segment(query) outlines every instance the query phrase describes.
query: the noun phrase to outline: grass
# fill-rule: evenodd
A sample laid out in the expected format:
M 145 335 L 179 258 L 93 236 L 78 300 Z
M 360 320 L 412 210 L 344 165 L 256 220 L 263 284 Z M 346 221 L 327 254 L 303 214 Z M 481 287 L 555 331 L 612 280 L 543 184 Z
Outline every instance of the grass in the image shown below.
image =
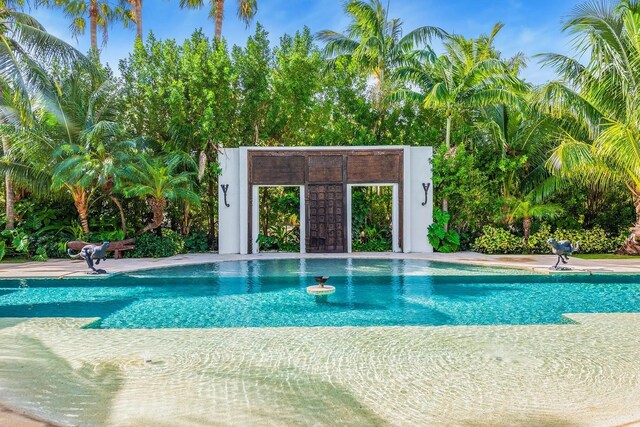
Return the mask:
M 633 259 L 638 257 L 631 256 L 627 255 L 605 254 L 574 254 L 573 257 L 581 259 Z

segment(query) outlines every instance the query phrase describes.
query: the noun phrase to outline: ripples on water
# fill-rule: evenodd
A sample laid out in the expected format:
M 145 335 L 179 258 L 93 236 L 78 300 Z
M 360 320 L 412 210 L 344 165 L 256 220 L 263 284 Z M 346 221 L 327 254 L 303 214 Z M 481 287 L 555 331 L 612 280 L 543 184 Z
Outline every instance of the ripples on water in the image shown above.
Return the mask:
M 519 324 L 550 324 L 564 322 L 562 314 L 585 312 L 632 312 L 640 309 L 640 288 L 638 276 L 569 276 L 531 275 L 521 271 L 406 260 L 276 260 L 232 262 L 160 269 L 96 279 L 34 280 L 0 281 L 0 317 L 100 317 L 92 328 L 195 328 L 228 327 L 332 326 L 470 325 Z M 306 287 L 314 283 L 313 276 L 328 275 L 336 291 L 324 304 L 306 294 Z

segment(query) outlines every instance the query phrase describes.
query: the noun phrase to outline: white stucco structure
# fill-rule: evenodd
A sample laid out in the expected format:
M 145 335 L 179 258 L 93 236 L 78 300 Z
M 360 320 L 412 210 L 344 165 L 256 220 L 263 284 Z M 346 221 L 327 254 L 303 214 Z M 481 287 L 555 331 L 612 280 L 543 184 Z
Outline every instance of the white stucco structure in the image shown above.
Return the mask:
M 363 150 L 372 152 L 376 150 L 401 150 L 403 155 L 402 206 L 400 206 L 400 186 L 398 182 L 346 183 L 346 236 L 351 237 L 351 191 L 353 186 L 386 185 L 393 187 L 392 229 L 393 238 L 392 245 L 394 252 L 428 253 L 434 251 L 427 241 L 427 229 L 432 222 L 433 210 L 433 192 L 431 162 L 433 151 L 431 147 L 385 146 L 365 147 L 297 147 L 293 148 L 249 147 L 222 150 L 218 156 L 221 172 L 219 179 L 219 254 L 245 254 L 258 252 L 256 242 L 259 221 L 258 190 L 261 185 L 249 185 L 249 174 L 248 153 L 257 151 L 285 153 L 290 150 L 299 152 L 309 150 L 315 153 Z M 305 185 L 300 185 L 301 252 L 305 252 L 304 236 L 306 235 L 305 207 Z M 347 248 L 347 252 L 351 252 L 351 243 L 349 238 Z M 400 226 L 400 212 L 402 212 L 402 227 Z M 226 197 L 222 186 L 227 186 Z M 402 228 L 402 243 L 399 233 Z M 250 228 L 253 233 L 249 240 Z M 251 215 L 251 228 L 248 222 Z

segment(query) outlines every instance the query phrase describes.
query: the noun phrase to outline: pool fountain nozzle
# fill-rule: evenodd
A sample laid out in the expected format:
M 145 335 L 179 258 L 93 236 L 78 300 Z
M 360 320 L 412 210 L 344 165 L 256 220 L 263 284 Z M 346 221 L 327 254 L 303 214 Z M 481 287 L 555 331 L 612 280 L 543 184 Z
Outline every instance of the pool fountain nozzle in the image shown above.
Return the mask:
M 324 287 L 325 286 L 325 282 L 329 279 L 329 276 L 315 276 L 314 278 L 320 287 Z

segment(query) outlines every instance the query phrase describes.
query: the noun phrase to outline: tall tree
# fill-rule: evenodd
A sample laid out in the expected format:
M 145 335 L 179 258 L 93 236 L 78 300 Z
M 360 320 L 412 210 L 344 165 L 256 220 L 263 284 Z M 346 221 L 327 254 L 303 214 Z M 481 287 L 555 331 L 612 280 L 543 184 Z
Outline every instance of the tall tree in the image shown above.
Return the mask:
M 445 112 L 446 121 L 445 142 L 447 149 L 451 148 L 452 121 L 455 114 L 466 108 L 482 108 L 488 106 L 502 104 L 519 105 L 521 101 L 521 94 L 527 89 L 525 84 L 513 74 L 514 65 L 501 59 L 493 44 L 495 37 L 504 25 L 497 23 L 489 35 L 483 35 L 476 39 L 468 39 L 460 35 L 448 35 L 444 43 L 445 53 L 437 58 L 430 54 L 426 55 L 427 61 L 421 65 L 412 64 L 397 70 L 400 78 L 410 81 L 423 91 L 400 90 L 397 96 L 416 99 L 422 102 L 425 108 L 442 108 Z M 448 198 L 443 198 L 443 210 L 448 211 Z M 516 57 L 512 62 L 521 61 L 520 57 Z
M 46 32 L 45 28 L 34 18 L 20 11 L 23 1 L 2 1 L 0 15 L 0 84 L 3 90 L 2 96 L 13 106 L 13 110 L 16 114 L 5 114 L 11 110 L 5 109 L 0 113 L 0 121 L 14 126 L 29 128 L 33 119 L 32 100 L 36 95 L 43 96 L 45 100 L 51 97 L 53 90 L 45 70 L 46 65 L 55 61 L 61 64 L 69 64 L 83 57 L 78 51 L 54 36 Z M 11 172 L 5 173 L 6 229 L 13 229 L 15 221 L 14 205 L 15 201 Z M 0 134 L 5 162 L 11 163 L 12 158 L 10 140 L 5 134 Z M 20 119 L 16 121 L 9 119 L 12 115 Z
M 566 178 L 597 184 L 603 189 L 621 185 L 627 188 L 635 206 L 636 218 L 628 239 L 620 251 L 627 254 L 640 255 L 640 123 L 638 119 L 640 104 L 640 3 L 632 0 L 623 0 L 617 3 L 607 2 L 588 2 L 576 7 L 563 29 L 573 35 L 578 56 L 590 58 L 585 66 L 578 59 L 558 54 L 542 54 L 545 65 L 555 68 L 564 80 L 550 83 L 542 91 L 540 105 L 564 121 L 566 127 L 556 135 L 561 143 L 553 153 L 548 164 L 551 171 Z
M 59 91 L 58 107 L 55 112 L 60 126 L 53 138 L 59 143 L 54 157 L 57 161 L 53 170 L 53 189 L 64 188 L 70 193 L 76 206 L 84 233 L 89 233 L 88 211 L 91 198 L 98 188 L 110 198 L 119 210 L 123 232 L 126 232 L 126 218 L 121 204 L 116 195 L 120 189 L 121 173 L 134 153 L 135 145 L 128 137 L 123 125 L 118 121 L 118 111 L 114 103 L 115 83 L 104 73 L 97 75 L 89 75 L 81 69 L 76 68 L 58 83 Z
M 98 55 L 98 29 L 102 30 L 102 46 L 106 45 L 108 38 L 108 31 L 110 26 L 114 23 L 119 21 L 128 26 L 136 21 L 137 15 L 135 10 L 131 9 L 132 3 L 128 0 L 41 0 L 46 6 L 61 8 L 66 16 L 71 19 L 70 29 L 73 36 L 77 37 L 85 34 L 88 21 L 89 27 L 91 44 L 91 48 L 94 55 Z
M 445 109 L 446 121 L 445 141 L 447 148 L 451 148 L 451 129 L 453 116 L 456 111 L 466 108 L 480 108 L 492 105 L 504 104 L 519 105 L 521 101 L 520 94 L 526 91 L 526 87 L 512 72 L 508 62 L 501 59 L 493 44 L 495 37 L 504 25 L 498 22 L 489 35 L 483 35 L 476 39 L 468 39 L 460 35 L 448 35 L 444 43 L 445 53 L 438 57 L 427 55 L 431 60 L 426 61 L 423 66 L 410 65 L 399 70 L 399 75 L 424 89 L 424 93 L 414 92 L 414 97 L 422 101 L 426 108 L 438 107 Z M 516 57 L 513 61 L 518 61 L 522 57 Z
M 248 38 L 245 49 L 235 46 L 232 53 L 235 68 L 238 75 L 238 94 L 240 98 L 239 113 L 239 133 L 237 141 L 238 145 L 247 144 L 259 145 L 263 143 L 263 139 L 266 139 L 264 129 L 271 99 L 269 80 L 272 63 L 272 55 L 269 43 L 267 31 L 258 22 L 255 34 Z
M 222 26 L 224 15 L 225 0 L 209 0 L 210 10 L 209 17 L 214 19 L 215 23 L 215 39 L 220 40 L 222 33 Z M 237 16 L 245 23 L 248 28 L 253 18 L 257 12 L 257 0 L 237 0 L 238 4 Z M 205 4 L 205 0 L 180 0 L 180 8 L 201 9 Z
M 374 131 L 379 139 L 383 127 L 390 94 L 396 90 L 398 81 L 393 72 L 397 68 L 408 63 L 411 56 L 412 51 L 419 44 L 427 43 L 433 37 L 443 38 L 447 33 L 440 28 L 429 26 L 420 27 L 402 36 L 402 23 L 398 18 L 390 19 L 388 9 L 383 6 L 381 0 L 352 0 L 345 4 L 345 11 L 351 20 L 346 32 L 342 33 L 331 30 L 323 30 L 318 33 L 318 38 L 326 43 L 324 53 L 330 64 L 337 58 L 343 56 L 349 57 L 360 71 L 373 79 L 371 98 L 379 115 L 379 121 Z

